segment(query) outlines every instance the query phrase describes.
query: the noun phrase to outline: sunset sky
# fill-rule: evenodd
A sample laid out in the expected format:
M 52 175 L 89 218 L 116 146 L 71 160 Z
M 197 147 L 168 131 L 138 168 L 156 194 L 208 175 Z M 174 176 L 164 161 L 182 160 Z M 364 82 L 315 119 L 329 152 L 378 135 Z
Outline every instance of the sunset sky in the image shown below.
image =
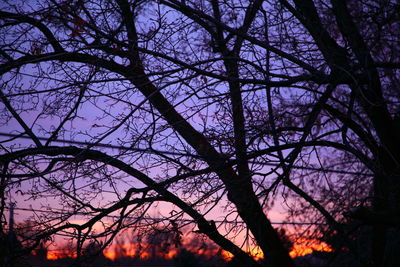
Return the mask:
M 187 249 L 196 254 L 212 255 L 237 261 L 242 266 L 263 265 L 293 267 L 303 258 L 314 258 L 341 267 L 343 261 L 354 267 L 374 266 L 389 262 L 400 267 L 400 232 L 398 217 L 400 210 L 400 38 L 399 2 L 394 0 L 279 0 L 275 1 L 261 0 L 157 0 L 1 0 L 0 5 L 0 237 L 7 255 L 0 258 L 0 264 L 10 265 L 25 252 L 48 247 L 48 259 L 76 256 L 75 262 L 95 251 L 103 251 L 107 258 L 115 260 L 122 255 L 143 258 L 160 256 L 170 259 L 180 256 Z

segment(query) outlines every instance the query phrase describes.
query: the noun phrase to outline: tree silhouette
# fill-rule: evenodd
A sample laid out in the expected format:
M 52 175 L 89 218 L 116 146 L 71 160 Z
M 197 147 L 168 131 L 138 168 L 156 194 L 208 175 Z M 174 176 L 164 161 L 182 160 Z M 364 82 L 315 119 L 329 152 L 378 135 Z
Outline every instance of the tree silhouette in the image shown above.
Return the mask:
M 101 238 L 105 247 L 124 228 L 147 222 L 150 206 L 160 203 L 174 204 L 169 213 L 160 213 L 159 220 L 182 222 L 177 228 L 190 221 L 204 234 L 246 266 L 260 265 L 240 245 L 250 242 L 261 249 L 266 259 L 265 263 L 274 266 L 294 266 L 285 247 L 267 215 L 274 203 L 282 202 L 289 219 L 325 223 L 357 254 L 343 224 L 345 216 L 374 228 L 370 264 L 376 266 L 385 261 L 385 251 L 393 246 L 389 233 L 398 231 L 400 194 L 399 53 L 399 5 L 395 1 L 293 0 L 267 1 L 169 0 L 151 1 L 131 0 L 75 1 L 39 0 L 32 4 L 21 1 L 4 1 L 1 5 L 0 52 L 2 81 L 0 91 L 2 106 L 1 177 L 2 218 L 6 195 L 31 200 L 44 208 L 32 215 L 43 230 L 35 239 L 37 245 L 45 237 L 63 234 L 76 241 L 78 256 L 87 240 Z M 221 222 L 211 220 L 205 215 L 221 206 L 226 209 Z M 243 244 L 233 237 L 240 231 L 247 234 Z M 73 222 L 77 216 L 85 222 Z

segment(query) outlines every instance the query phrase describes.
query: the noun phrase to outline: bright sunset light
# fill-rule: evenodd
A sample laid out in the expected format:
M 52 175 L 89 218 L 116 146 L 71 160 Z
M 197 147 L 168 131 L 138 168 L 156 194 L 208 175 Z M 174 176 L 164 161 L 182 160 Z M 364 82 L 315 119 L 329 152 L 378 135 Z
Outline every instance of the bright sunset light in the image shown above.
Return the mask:
M 0 0 L 0 266 L 9 267 L 149 267 L 256 266 L 279 267 L 399 267 L 400 261 L 400 2 L 392 0 L 20 0 Z
M 293 247 L 289 253 L 292 258 L 303 256 L 313 253 L 314 251 L 329 252 L 334 251 L 326 243 L 315 240 L 299 239 L 294 243 Z M 149 259 L 151 256 L 149 252 L 145 251 L 141 252 L 140 255 L 137 255 L 138 246 L 134 244 L 123 244 L 122 248 L 124 249 L 126 257 L 138 257 L 142 259 Z M 69 257 L 76 258 L 76 253 L 72 251 L 70 252 L 66 250 L 59 250 L 55 249 L 47 252 L 47 260 L 55 260 Z M 111 246 L 103 252 L 104 256 L 112 260 L 116 260 L 115 246 Z M 172 259 L 177 256 L 178 252 L 175 248 L 165 253 L 159 253 L 158 256 L 167 259 Z M 218 253 L 218 249 L 210 250 L 211 251 L 197 250 L 192 248 L 193 252 L 198 254 L 203 255 L 210 257 Z M 262 259 L 264 258 L 262 254 L 258 249 L 248 251 L 255 259 Z M 228 261 L 232 259 L 233 255 L 223 249 L 222 254 L 223 258 Z M 146 246 L 150 247 L 149 245 Z

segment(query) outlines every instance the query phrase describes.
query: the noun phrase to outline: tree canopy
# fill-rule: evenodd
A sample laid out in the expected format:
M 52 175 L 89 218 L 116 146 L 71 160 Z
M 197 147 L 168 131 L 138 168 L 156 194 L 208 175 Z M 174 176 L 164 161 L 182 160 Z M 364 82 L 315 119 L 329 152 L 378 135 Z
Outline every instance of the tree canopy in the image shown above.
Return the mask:
M 78 256 L 85 242 L 101 238 L 107 246 L 120 230 L 143 223 L 153 205 L 173 204 L 169 214 L 158 214 L 176 230 L 190 222 L 196 229 L 247 266 L 269 264 L 273 266 L 294 266 L 283 241 L 267 214 L 278 201 L 285 208 L 287 220 L 323 223 L 322 227 L 312 228 L 319 234 L 330 232 L 338 235 L 360 265 L 380 266 L 388 257 L 387 250 L 394 246 L 389 234 L 398 231 L 400 220 L 400 117 L 399 4 L 395 1 L 332 0 L 328 1 L 309 0 L 277 1 L 166 0 L 150 1 L 135 0 L 65 1 L 55 0 L 4 1 L 0 5 L 1 141 L 1 223 L 4 230 L 6 198 L 28 199 L 40 212 L 31 213 L 39 229 L 25 241 L 32 249 L 53 235 L 65 235 L 76 240 Z M 359 256 L 347 224 L 354 219 L 359 227 L 369 227 L 371 255 L 364 258 Z M 256 262 L 234 236 L 241 231 L 247 233 L 245 239 L 262 250 L 266 262 Z M 224 206 L 224 217 L 218 221 L 211 216 Z M 75 217 L 85 218 L 76 223 Z

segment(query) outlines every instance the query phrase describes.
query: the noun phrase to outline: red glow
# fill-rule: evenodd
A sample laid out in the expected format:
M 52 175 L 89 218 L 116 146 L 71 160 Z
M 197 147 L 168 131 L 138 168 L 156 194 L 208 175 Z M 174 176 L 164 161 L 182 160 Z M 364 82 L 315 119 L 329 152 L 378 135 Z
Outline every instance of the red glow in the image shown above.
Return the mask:
M 305 238 L 296 240 L 291 251 L 288 254 L 293 258 L 313 253 L 315 251 L 331 252 L 333 251 L 331 247 L 325 243 L 314 239 L 306 239 Z M 228 251 L 216 249 L 205 250 L 201 249 L 187 248 L 191 251 L 196 254 L 208 257 L 212 257 L 220 253 L 224 260 L 228 261 L 232 259 L 233 255 Z M 138 257 L 142 259 L 149 259 L 152 255 L 147 251 L 143 251 L 137 256 L 137 244 L 123 244 L 122 248 L 124 251 L 124 257 Z M 76 258 L 76 251 L 58 250 L 48 250 L 47 257 L 48 260 L 55 260 L 65 258 Z M 172 259 L 179 253 L 179 249 L 172 249 L 165 253 L 156 253 L 157 258 Z M 115 245 L 112 245 L 103 252 L 104 256 L 112 260 L 118 258 L 115 252 Z M 263 258 L 263 253 L 258 248 L 254 248 L 247 251 L 254 258 L 258 260 Z

